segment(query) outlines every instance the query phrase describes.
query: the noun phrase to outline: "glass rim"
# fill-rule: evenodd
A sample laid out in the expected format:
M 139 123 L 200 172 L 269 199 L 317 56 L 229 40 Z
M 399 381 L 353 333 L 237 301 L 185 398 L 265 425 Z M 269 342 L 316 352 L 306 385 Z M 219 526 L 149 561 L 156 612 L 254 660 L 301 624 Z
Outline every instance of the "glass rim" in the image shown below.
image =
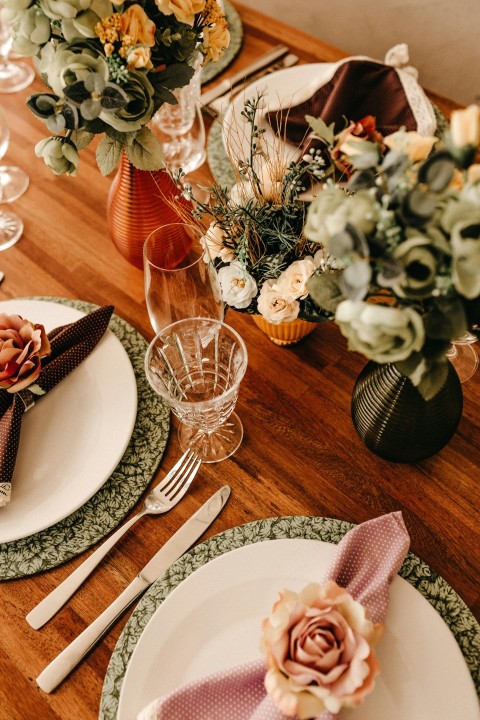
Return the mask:
M 202 230 L 197 226 L 190 223 L 177 222 L 175 223 L 167 223 L 164 225 L 160 225 L 149 233 L 143 244 L 143 253 L 144 269 L 147 263 L 150 267 L 163 272 L 179 272 L 188 270 L 198 264 L 200 260 L 203 260 L 206 266 L 212 263 L 210 258 L 207 262 L 204 261 L 205 250 L 201 245 L 199 238 L 201 237 Z M 155 263 L 147 257 L 147 245 L 151 237 L 161 228 L 166 228 L 171 226 L 175 227 L 180 226 L 186 227 L 192 229 L 194 233 L 200 248 L 202 251 L 197 259 L 191 262 L 190 264 L 179 267 L 166 268 Z
M 147 380 L 155 392 L 168 402 L 171 399 L 168 393 L 161 392 L 150 380 L 149 360 L 156 342 L 166 331 L 170 331 L 177 326 L 193 321 L 201 321 L 213 325 L 225 327 L 235 338 L 241 347 L 243 356 L 241 368 L 239 370 L 241 373 L 239 380 L 221 396 L 225 397 L 236 392 L 244 376 L 248 366 L 248 351 L 245 342 L 239 333 L 229 325 L 223 321 L 203 316 L 194 316 L 196 317 L 183 318 L 170 324 L 156 334 L 150 343 L 146 351 L 144 365 L 145 373 Z M 208 404 L 212 400 L 193 402 L 187 402 L 180 400 L 175 400 L 175 404 L 188 406 Z

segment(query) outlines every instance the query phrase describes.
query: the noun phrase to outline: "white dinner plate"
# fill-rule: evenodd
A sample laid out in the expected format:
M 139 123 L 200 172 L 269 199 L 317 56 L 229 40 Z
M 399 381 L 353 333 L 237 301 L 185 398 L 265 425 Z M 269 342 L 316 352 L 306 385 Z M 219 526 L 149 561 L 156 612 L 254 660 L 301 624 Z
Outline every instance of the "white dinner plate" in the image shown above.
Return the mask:
M 90 499 L 110 476 L 120 460 L 130 440 L 137 412 L 137 392 L 135 376 L 128 356 L 121 343 L 109 329 L 86 359 L 22 417 L 20 441 L 13 478 L 10 502 L 0 510 L 0 543 L 10 542 L 34 534 L 66 518 Z M 43 324 L 48 332 L 54 328 L 77 320 L 85 314 L 73 308 L 52 302 L 33 300 L 11 300 L 0 303 L 0 312 L 19 315 L 31 321 Z
M 226 149 L 230 147 L 237 158 L 247 158 L 250 154 L 250 128 L 246 119 L 242 114 L 246 100 L 262 94 L 261 109 L 257 117 L 257 125 L 265 130 L 262 141 L 267 149 L 267 156 L 275 157 L 274 152 L 282 152 L 288 161 L 294 158 L 297 151 L 296 147 L 277 138 L 268 122 L 263 117 L 267 111 L 273 112 L 295 106 L 309 99 L 321 87 L 331 80 L 339 66 L 346 59 L 337 63 L 316 63 L 299 65 L 274 72 L 254 81 L 235 97 L 231 104 L 220 109 L 224 115 L 222 127 L 224 145 Z M 413 75 L 403 70 L 399 70 L 399 75 L 417 123 L 417 129 L 420 134 L 433 135 L 437 125 L 434 112 L 430 102 Z M 372 60 L 367 57 L 357 56 L 348 60 Z
M 189 681 L 260 657 L 259 644 L 261 622 L 270 612 L 281 588 L 299 590 L 310 582 L 321 579 L 335 550 L 335 545 L 316 540 L 296 539 L 280 539 L 251 544 L 225 553 L 199 568 L 176 587 L 157 609 L 137 642 L 126 671 L 119 700 L 117 720 L 135 720 L 137 713 L 151 701 Z M 440 616 L 424 597 L 409 583 L 397 576 L 391 586 L 391 596 L 385 624 L 386 630 L 377 651 L 381 669 L 374 691 L 358 709 L 342 712 L 341 720 L 411 720 L 479 720 L 480 714 L 474 685 L 463 656 L 452 634 Z

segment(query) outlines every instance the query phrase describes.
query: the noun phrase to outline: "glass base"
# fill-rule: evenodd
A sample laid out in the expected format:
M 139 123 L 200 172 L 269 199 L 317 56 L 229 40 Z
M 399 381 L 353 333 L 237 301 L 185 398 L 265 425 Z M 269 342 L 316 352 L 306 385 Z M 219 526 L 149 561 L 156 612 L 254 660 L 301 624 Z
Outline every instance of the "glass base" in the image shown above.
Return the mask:
M 34 70 L 28 65 L 24 63 L 16 63 L 8 62 L 0 67 L 0 93 L 12 93 L 17 92 L 27 87 L 33 82 L 35 75 Z
M 16 214 L 9 211 L 0 210 L 0 251 L 5 250 L 14 245 L 20 238 L 23 232 L 23 222 Z
M 241 443 L 243 438 L 243 426 L 240 419 L 236 413 L 232 413 L 224 424 L 220 426 L 214 431 L 210 433 L 181 424 L 178 429 L 178 438 L 182 452 L 192 448 L 203 463 L 213 463 L 221 461 L 229 457 L 237 450 Z
M 471 341 L 460 341 L 452 344 L 446 355 L 454 367 L 462 384 L 467 381 L 474 375 L 477 370 L 479 362 L 478 354 Z M 474 343 L 476 338 L 472 336 Z
M 0 166 L 0 203 L 5 203 L 12 202 L 20 197 L 26 190 L 29 184 L 29 178 L 28 174 L 18 167 L 12 166 Z
M 162 145 L 164 161 L 170 171 L 177 171 L 181 168 L 185 174 L 190 173 L 197 169 L 205 162 L 206 156 L 206 151 L 204 145 L 188 136 L 175 139 L 169 142 L 163 142 Z

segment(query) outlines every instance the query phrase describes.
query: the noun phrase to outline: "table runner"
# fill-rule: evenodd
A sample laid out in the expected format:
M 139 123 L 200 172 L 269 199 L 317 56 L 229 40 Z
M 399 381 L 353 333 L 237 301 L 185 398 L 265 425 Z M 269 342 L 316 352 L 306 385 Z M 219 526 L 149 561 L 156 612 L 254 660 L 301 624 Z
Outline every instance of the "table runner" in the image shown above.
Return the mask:
M 138 403 L 137 416 L 130 442 L 118 466 L 100 490 L 84 505 L 64 520 L 41 532 L 14 542 L 0 544 L 0 580 L 17 578 L 48 570 L 80 554 L 106 535 L 121 522 L 142 495 L 149 484 L 162 458 L 168 436 L 170 424 L 170 409 L 149 386 L 144 373 L 144 357 L 148 343 L 135 329 L 115 314 L 109 327 L 123 345 L 132 364 L 137 384 Z M 87 313 L 99 307 L 90 303 L 62 298 L 36 297 L 27 299 L 55 302 L 75 308 Z
M 130 658 L 143 631 L 156 610 L 172 590 L 193 572 L 211 560 L 234 549 L 253 543 L 286 538 L 301 538 L 337 544 L 354 524 L 331 518 L 299 516 L 290 516 L 264 519 L 229 529 L 198 545 L 170 567 L 166 573 L 154 583 L 141 599 L 127 623 L 112 655 L 105 678 L 99 711 L 99 720 L 115 720 L 123 680 Z M 480 626 L 464 602 L 445 580 L 426 563 L 410 552 L 405 559 L 399 574 L 422 594 L 444 620 L 453 634 L 462 652 L 480 698 Z

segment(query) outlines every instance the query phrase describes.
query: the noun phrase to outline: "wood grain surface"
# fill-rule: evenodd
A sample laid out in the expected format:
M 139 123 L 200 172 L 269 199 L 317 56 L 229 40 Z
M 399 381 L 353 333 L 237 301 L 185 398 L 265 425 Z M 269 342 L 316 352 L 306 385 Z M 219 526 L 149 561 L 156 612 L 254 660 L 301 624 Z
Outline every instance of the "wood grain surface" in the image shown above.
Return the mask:
M 478 512 L 480 505 L 480 372 L 464 386 L 464 414 L 457 432 L 448 446 L 436 456 L 417 465 L 399 465 L 380 460 L 364 448 L 354 430 L 350 416 L 350 397 L 355 380 L 366 360 L 347 351 L 345 341 L 334 324 L 324 323 L 300 344 L 288 350 L 273 345 L 247 316 L 229 310 L 226 320 L 243 335 L 249 351 L 249 366 L 241 388 L 237 409 L 245 428 L 244 442 L 234 456 L 220 464 L 204 466 L 187 497 L 171 512 L 158 518 L 144 518 L 121 542 L 70 602 L 46 627 L 36 632 L 25 622 L 25 614 L 84 560 L 85 554 L 58 568 L 34 577 L 0 583 L 0 720 L 96 719 L 108 661 L 129 614 L 121 619 L 102 642 L 56 692 L 48 696 L 38 689 L 34 677 L 126 587 L 157 549 L 212 492 L 227 482 L 233 493 L 225 510 L 209 529 L 207 537 L 238 524 L 265 517 L 299 514 L 332 517 L 358 523 L 391 510 L 402 510 L 411 538 L 411 549 L 445 578 L 480 620 L 480 532 Z M 40 295 L 74 298 L 100 304 L 115 304 L 116 312 L 150 340 L 153 336 L 146 309 L 142 272 L 128 264 L 117 252 L 107 234 L 106 199 L 112 177 L 102 178 L 91 151 L 82 151 L 78 178 L 55 177 L 34 154 L 35 143 L 47 134 L 44 125 L 25 108 L 25 97 L 44 88 L 39 78 L 32 87 L 16 94 L 0 97 L 11 131 L 11 142 L 5 160 L 25 168 L 30 175 L 30 188 L 12 207 L 24 219 L 25 231 L 20 243 L 0 254 L 0 268 L 5 274 L 0 299 Z M 277 42 L 285 42 L 304 61 L 333 61 L 343 57 L 343 52 L 239 5 L 245 31 L 244 49 L 226 73 L 235 72 Z M 155 483 L 176 462 L 180 451 L 173 428 Z M 434 100 L 447 115 L 455 104 L 435 96 Z M 209 179 L 206 166 L 198 174 L 198 179 Z

